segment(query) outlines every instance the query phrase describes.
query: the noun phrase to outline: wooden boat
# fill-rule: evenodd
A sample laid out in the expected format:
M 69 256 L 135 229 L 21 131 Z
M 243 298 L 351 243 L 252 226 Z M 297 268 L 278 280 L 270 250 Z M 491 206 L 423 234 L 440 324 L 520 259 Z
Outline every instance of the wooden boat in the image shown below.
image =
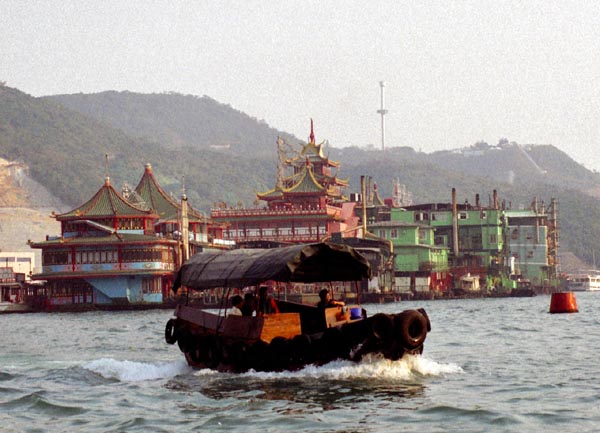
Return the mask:
M 259 316 L 242 316 L 226 315 L 219 311 L 208 311 L 183 303 L 176 307 L 174 317 L 166 323 L 165 338 L 168 344 L 177 344 L 191 367 L 239 372 L 250 370 L 263 371 L 295 370 L 309 364 L 321 365 L 336 359 L 359 361 L 367 354 L 378 353 L 391 360 L 396 360 L 407 354 L 421 354 L 427 333 L 430 329 L 430 322 L 424 309 L 403 311 L 397 314 L 375 314 L 370 318 L 360 305 L 341 306 L 325 308 L 277 300 L 278 313 Z M 370 276 L 369 262 L 350 246 L 325 243 L 316 243 L 269 249 L 248 249 L 202 252 L 195 255 L 183 265 L 178 274 L 174 287 L 175 293 L 181 286 L 191 290 L 204 290 L 212 288 L 239 289 L 258 285 L 267 281 L 318 283 L 336 281 L 359 281 Z

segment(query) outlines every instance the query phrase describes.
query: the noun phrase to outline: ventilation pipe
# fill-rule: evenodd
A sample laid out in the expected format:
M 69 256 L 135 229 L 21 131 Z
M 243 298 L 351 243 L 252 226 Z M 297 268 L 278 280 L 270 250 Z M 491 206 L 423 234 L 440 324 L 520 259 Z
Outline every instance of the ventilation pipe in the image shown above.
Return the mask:
M 456 258 L 459 253 L 458 238 L 458 215 L 457 208 L 456 189 L 452 187 L 452 223 L 453 231 L 452 229 L 453 241 L 453 252 Z

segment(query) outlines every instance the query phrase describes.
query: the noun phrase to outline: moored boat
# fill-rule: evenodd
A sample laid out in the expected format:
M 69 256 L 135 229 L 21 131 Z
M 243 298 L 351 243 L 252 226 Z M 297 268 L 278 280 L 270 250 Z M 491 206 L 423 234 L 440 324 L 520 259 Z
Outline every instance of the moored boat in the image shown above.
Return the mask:
M 367 354 L 380 354 L 387 359 L 396 360 L 407 354 L 420 354 L 431 324 L 424 309 L 403 311 L 396 314 L 376 314 L 370 317 L 360 305 L 338 306 L 323 308 L 277 299 L 276 306 L 280 312 L 253 316 L 239 316 L 225 313 L 224 309 L 206 310 L 182 303 L 176 307 L 174 317 L 166 323 L 165 338 L 168 344 L 177 344 L 191 367 L 240 372 L 249 370 L 264 371 L 295 370 L 309 364 L 321 365 L 336 359 L 359 361 Z M 193 291 L 220 287 L 232 290 L 258 286 L 266 282 L 288 283 L 293 282 L 316 283 L 358 281 L 370 277 L 370 267 L 368 261 L 351 247 L 337 244 L 315 243 L 268 249 L 245 249 L 197 253 L 183 265 L 178 274 L 174 287 L 176 292 L 181 286 Z
M 584 273 L 572 275 L 567 278 L 567 285 L 569 291 L 600 291 L 600 275 L 596 272 L 593 271 L 589 273 Z

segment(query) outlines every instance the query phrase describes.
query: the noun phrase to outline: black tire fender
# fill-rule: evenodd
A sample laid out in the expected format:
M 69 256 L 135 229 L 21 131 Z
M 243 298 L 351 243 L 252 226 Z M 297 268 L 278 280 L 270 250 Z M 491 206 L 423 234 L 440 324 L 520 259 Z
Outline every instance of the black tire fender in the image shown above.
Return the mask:
M 428 322 L 425 316 L 416 310 L 406 310 L 396 316 L 394 320 L 395 333 L 403 347 L 407 349 L 415 349 L 422 345 L 426 338 L 428 326 Z
M 176 324 L 176 319 L 170 318 L 166 324 L 165 329 L 165 340 L 167 344 L 174 344 L 177 342 L 178 336 Z
M 370 318 L 371 329 L 373 336 L 380 340 L 384 341 L 388 340 L 392 337 L 393 333 L 394 323 L 392 317 L 386 314 L 382 313 L 378 313 Z
M 431 330 L 431 323 L 427 313 L 426 314 L 426 310 L 424 308 L 420 308 L 416 310 L 418 311 L 426 318 L 427 322 L 427 332 L 430 332 Z
M 311 339 L 308 335 L 304 334 L 300 334 L 293 337 L 290 341 L 289 345 L 291 354 L 292 362 L 301 362 L 312 358 L 312 343 Z

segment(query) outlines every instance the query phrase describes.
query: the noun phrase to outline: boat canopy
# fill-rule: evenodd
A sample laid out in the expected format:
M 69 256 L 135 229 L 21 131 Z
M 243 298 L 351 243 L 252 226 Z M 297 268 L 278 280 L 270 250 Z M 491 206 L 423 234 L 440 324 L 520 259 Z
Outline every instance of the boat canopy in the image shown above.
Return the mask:
M 326 243 L 316 243 L 312 244 L 300 244 L 286 247 L 267 249 L 245 249 L 210 251 L 200 252 L 191 257 L 180 269 L 173 286 L 174 293 L 182 286 L 192 289 L 201 290 L 220 287 L 229 288 L 241 288 L 255 285 L 271 280 L 281 282 L 299 282 L 356 281 L 370 277 L 370 266 L 368 261 L 353 248 L 345 245 Z

